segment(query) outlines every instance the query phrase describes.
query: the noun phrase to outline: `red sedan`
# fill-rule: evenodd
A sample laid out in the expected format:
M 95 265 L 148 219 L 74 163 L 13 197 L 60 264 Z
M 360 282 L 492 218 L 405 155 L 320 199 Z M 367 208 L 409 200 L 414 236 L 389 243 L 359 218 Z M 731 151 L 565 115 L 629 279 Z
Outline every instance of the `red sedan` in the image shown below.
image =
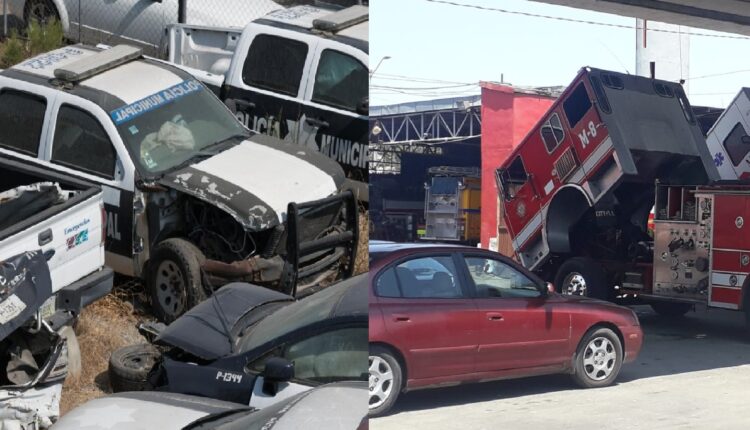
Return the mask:
M 642 333 L 637 316 L 631 309 L 584 297 L 559 295 L 539 278 L 500 254 L 476 248 L 440 245 L 380 243 L 370 244 L 369 370 L 370 416 L 381 415 L 391 408 L 401 392 L 473 381 L 485 381 L 557 373 L 570 373 L 582 387 L 601 387 L 611 384 L 617 376 L 622 364 L 633 361 L 641 349 Z

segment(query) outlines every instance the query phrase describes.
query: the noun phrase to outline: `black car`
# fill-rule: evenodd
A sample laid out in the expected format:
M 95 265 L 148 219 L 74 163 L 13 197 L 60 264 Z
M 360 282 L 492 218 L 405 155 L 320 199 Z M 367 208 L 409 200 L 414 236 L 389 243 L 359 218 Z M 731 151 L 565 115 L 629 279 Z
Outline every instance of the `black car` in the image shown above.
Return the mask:
M 260 408 L 323 383 L 366 379 L 368 375 L 368 320 L 367 273 L 343 281 L 298 301 L 288 295 L 246 283 L 234 283 L 223 287 L 208 300 L 193 308 L 168 326 L 158 325 L 141 325 L 142 332 L 153 336 L 153 343 L 129 346 L 114 352 L 110 360 L 109 376 L 114 391 L 157 390 L 196 395 L 245 404 Z

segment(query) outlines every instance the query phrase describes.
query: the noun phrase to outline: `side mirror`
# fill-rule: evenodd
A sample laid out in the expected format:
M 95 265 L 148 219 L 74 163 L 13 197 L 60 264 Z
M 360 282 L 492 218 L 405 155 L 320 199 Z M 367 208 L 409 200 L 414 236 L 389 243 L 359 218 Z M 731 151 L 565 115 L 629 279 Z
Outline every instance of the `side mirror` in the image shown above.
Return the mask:
M 361 115 L 369 115 L 369 97 L 364 97 L 357 106 L 356 112 Z
M 548 295 L 556 293 L 556 291 L 555 287 L 552 283 L 548 282 L 546 284 L 546 290 Z
M 266 381 L 279 383 L 282 382 L 287 382 L 293 379 L 295 374 L 294 367 L 294 363 L 279 357 L 272 357 L 266 363 L 262 375 Z
M 263 376 L 263 381 L 262 392 L 270 396 L 275 396 L 279 391 L 280 385 L 291 381 L 294 377 L 294 363 L 279 357 L 275 357 L 268 360 L 265 365 L 264 369 L 260 376 Z

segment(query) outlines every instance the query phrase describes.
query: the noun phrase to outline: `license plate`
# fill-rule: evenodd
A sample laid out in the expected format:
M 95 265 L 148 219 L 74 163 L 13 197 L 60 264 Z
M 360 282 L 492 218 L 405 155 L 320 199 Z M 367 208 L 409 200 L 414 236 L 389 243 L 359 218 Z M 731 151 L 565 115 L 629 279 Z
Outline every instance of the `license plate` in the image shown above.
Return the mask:
M 22 313 L 25 308 L 26 308 L 26 304 L 17 296 L 13 294 L 0 304 L 0 324 L 5 324 L 12 320 Z
M 56 309 L 56 296 L 51 296 L 53 297 L 48 298 L 40 308 L 41 314 L 42 319 L 47 319 L 55 313 Z

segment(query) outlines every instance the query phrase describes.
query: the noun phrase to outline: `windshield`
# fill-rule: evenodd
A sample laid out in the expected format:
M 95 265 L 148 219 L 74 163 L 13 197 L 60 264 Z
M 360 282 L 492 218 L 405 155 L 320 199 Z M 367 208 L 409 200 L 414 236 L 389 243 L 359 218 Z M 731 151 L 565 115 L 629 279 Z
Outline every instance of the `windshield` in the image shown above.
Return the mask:
M 281 309 L 262 320 L 244 337 L 239 341 L 239 352 L 244 352 L 252 350 L 263 344 L 299 329 L 322 321 L 330 317 L 333 310 L 341 301 L 342 297 L 352 288 L 363 280 L 368 274 L 364 274 L 345 280 Z
M 143 99 L 112 111 L 110 115 L 137 166 L 144 172 L 154 174 L 162 173 L 182 165 L 192 159 L 206 155 L 206 149 L 216 144 L 240 136 L 245 137 L 250 134 L 236 119 L 231 113 L 212 93 L 196 80 L 186 80 L 179 84 L 161 91 Z

